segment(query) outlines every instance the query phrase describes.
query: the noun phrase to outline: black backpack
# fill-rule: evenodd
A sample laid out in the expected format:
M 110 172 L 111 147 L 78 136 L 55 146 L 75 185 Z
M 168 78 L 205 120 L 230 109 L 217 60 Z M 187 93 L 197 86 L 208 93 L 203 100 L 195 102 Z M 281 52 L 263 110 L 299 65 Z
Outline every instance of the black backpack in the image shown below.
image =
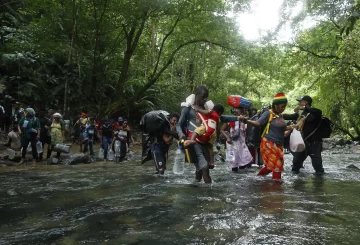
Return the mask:
M 304 139 L 304 141 L 305 141 L 313 135 L 315 134 L 319 137 L 324 138 L 330 138 L 331 134 L 333 130 L 334 125 L 331 121 L 331 120 L 324 116 L 323 115 L 319 124 L 315 130 Z
M 256 127 L 249 124 L 247 124 L 246 137 L 246 142 L 249 147 L 253 147 L 258 148 L 260 147 L 261 140 L 263 132 L 265 129 L 265 127 Z M 269 108 L 267 107 L 263 107 L 260 112 L 259 112 L 249 119 L 255 121 L 259 119 L 264 112 L 269 110 Z
M 333 130 L 334 126 L 333 122 L 328 118 L 324 116 L 322 116 L 322 120 L 321 120 L 319 128 L 318 126 L 319 135 L 323 138 L 330 138 L 331 135 Z
M 143 131 L 142 136 L 142 158 L 143 156 L 142 163 L 146 161 L 151 159 L 151 147 L 154 142 L 155 138 L 156 137 L 162 132 L 166 130 L 168 128 L 170 128 L 170 123 L 168 118 L 170 114 L 168 112 L 161 110 L 157 110 L 155 111 L 151 111 L 145 114 L 142 118 L 140 122 L 140 127 Z
M 161 110 L 155 110 L 157 111 L 152 111 L 145 114 L 142 118 L 140 122 L 140 128 L 145 132 L 143 133 L 155 135 L 162 131 L 165 127 L 170 127 L 170 123 L 168 118 L 170 114 L 168 112 Z

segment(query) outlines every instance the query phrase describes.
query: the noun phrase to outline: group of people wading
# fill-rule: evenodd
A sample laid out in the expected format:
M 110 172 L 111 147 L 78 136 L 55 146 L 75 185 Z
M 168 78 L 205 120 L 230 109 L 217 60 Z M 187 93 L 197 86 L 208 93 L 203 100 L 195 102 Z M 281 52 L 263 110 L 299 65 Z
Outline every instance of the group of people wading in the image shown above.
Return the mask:
M 209 95 L 208 89 L 204 86 L 198 86 L 194 92 L 194 98 L 191 102 L 183 103 L 180 116 L 176 113 L 169 115 L 170 125 L 155 135 L 149 156 L 153 158 L 157 173 L 163 174 L 166 168 L 166 158 L 169 147 L 175 137 L 186 149 L 187 160 L 196 166 L 195 179 L 200 182 L 203 178 L 205 183 L 211 183 L 210 169 L 214 169 L 214 155 L 212 150 L 214 142 L 219 139 L 221 134 L 225 137 L 227 144 L 232 145 L 235 150 L 235 160 L 230 164 L 233 171 L 245 167 L 250 166 L 253 161 L 253 157 L 249 150 L 245 140 L 245 134 L 247 126 L 264 128 L 261 139 L 260 148 L 260 154 L 265 166 L 259 171 L 258 175 L 267 175 L 272 173 L 272 178 L 276 181 L 281 181 L 281 175 L 284 170 L 284 141 L 292 132 L 294 128 L 300 129 L 306 148 L 303 152 L 291 152 L 293 156 L 292 173 L 299 173 L 307 156 L 311 157 L 313 167 L 317 176 L 324 173 L 321 154 L 322 148 L 322 136 L 316 132 L 322 119 L 322 111 L 312 107 L 312 97 L 304 96 L 298 99 L 299 104 L 294 110 L 294 114 L 283 114 L 289 101 L 284 93 L 279 93 L 274 96 L 271 107 L 262 113 L 258 120 L 250 120 L 244 113 L 244 108 L 232 108 L 233 115 L 223 115 L 224 107 L 216 103 L 211 109 L 205 108 Z M 299 123 L 289 125 L 285 120 L 294 121 Z M 220 128 L 220 122 L 225 123 Z

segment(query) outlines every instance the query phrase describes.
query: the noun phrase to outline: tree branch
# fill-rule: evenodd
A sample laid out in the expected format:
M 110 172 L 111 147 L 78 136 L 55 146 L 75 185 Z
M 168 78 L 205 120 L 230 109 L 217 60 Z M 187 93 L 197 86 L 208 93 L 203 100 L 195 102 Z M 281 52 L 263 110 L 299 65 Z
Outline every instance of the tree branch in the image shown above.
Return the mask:
M 309 50 L 305 49 L 304 47 L 295 45 L 295 47 L 300 49 L 302 51 L 310 54 L 316 57 L 324 59 L 334 59 L 338 60 L 341 58 L 335 55 L 321 55 Z
M 104 55 L 101 59 L 101 61 L 102 61 L 116 50 L 117 48 L 118 43 L 119 43 L 125 39 L 127 37 L 125 37 L 119 41 L 120 37 L 123 32 L 124 31 L 120 31 L 116 38 L 112 47 L 111 49 L 110 47 L 110 51 Z
M 122 24 L 122 28 L 124 32 L 126 37 L 128 37 L 128 33 L 126 29 L 126 25 L 124 24 Z
M 225 49 L 230 49 L 223 44 L 205 39 L 196 39 L 194 40 L 190 40 L 180 45 L 175 49 L 171 52 L 170 56 L 167 61 L 163 66 L 156 74 L 152 74 L 148 79 L 148 82 L 139 90 L 137 92 L 130 100 L 130 101 L 134 101 L 138 98 L 152 86 L 153 86 L 162 74 L 168 67 L 173 61 L 175 56 L 183 47 L 196 43 L 206 43 L 221 47 Z
M 181 19 L 180 20 L 180 16 L 178 16 L 178 17 L 170 30 L 165 36 L 162 41 L 158 55 L 156 64 L 152 73 L 153 76 L 156 72 L 157 71 L 161 56 L 164 46 L 165 43 L 168 38 L 174 31 L 177 25 Z
M 335 20 L 331 18 L 330 20 L 339 31 L 341 28 L 335 21 Z
M 148 12 L 146 12 L 144 13 L 144 17 L 141 22 L 140 27 L 136 33 L 135 37 L 131 45 L 131 49 L 134 51 L 135 50 L 141 35 L 142 35 L 142 31 L 143 32 L 146 21 L 148 18 Z
M 350 136 L 352 140 L 353 139 L 354 141 L 355 137 L 354 135 L 350 133 L 350 131 L 344 128 L 338 124 L 337 124 L 333 122 L 335 129 L 337 129 L 346 134 Z
M 295 45 L 295 47 L 300 49 L 302 51 L 310 54 L 318 58 L 325 59 L 329 59 L 342 60 L 339 56 L 333 55 L 321 55 L 314 52 L 306 49 L 300 46 Z M 350 63 L 346 62 L 346 63 L 359 71 L 360 71 L 360 65 L 359 65 L 356 63 Z

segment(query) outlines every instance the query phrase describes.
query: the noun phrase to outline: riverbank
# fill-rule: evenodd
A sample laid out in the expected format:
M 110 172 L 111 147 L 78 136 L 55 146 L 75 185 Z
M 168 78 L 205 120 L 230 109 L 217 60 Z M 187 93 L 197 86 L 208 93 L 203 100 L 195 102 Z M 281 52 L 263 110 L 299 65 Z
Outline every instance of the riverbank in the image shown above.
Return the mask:
M 58 164 L 62 165 L 71 164 L 86 164 L 91 163 L 91 164 L 103 162 L 103 159 L 98 159 L 98 153 L 100 149 L 99 141 L 95 141 L 94 146 L 94 155 L 90 157 L 89 152 L 83 155 L 79 143 L 74 143 L 72 139 L 68 139 L 64 143 L 71 146 L 69 155 L 62 153 Z M 20 141 L 18 140 L 13 141 L 10 147 L 4 146 L 7 142 L 7 138 L 3 136 L 0 139 L 0 168 L 9 167 L 13 167 L 18 166 L 19 161 L 21 160 Z M 141 132 L 135 132 L 133 136 L 135 142 L 131 144 L 129 153 L 127 155 L 127 159 L 131 159 L 138 160 L 141 158 Z M 30 166 L 56 165 L 51 161 L 52 157 L 56 155 L 56 152 L 53 152 L 50 160 L 44 160 L 36 163 L 32 162 L 32 157 L 31 153 L 26 153 L 26 163 Z M 44 158 L 46 159 L 46 155 L 48 147 L 46 144 L 44 148 Z M 71 163 L 68 162 L 72 158 L 77 158 L 78 160 Z M 8 157 L 15 154 L 15 158 L 13 157 Z
M 89 153 L 85 154 L 81 154 L 80 145 L 76 143 L 72 143 L 71 139 L 64 143 L 71 145 L 71 150 L 70 154 L 62 154 L 58 163 L 59 164 L 55 164 L 50 160 L 44 160 L 33 164 L 31 154 L 26 154 L 27 164 L 33 167 L 60 165 L 91 164 L 95 166 L 94 164 L 100 165 L 113 163 L 111 161 L 105 162 L 97 157 L 100 146 L 99 142 L 95 142 L 94 147 L 94 156 L 90 156 Z M 328 152 L 330 154 L 360 154 L 360 146 L 358 142 L 354 142 L 345 139 L 339 136 L 328 139 L 324 139 L 324 152 Z M 9 167 L 16 167 L 19 169 L 24 166 L 17 166 L 21 155 L 19 142 L 13 142 L 11 149 L 2 145 L 8 141 L 3 138 L 0 142 L 0 168 Z M 142 148 L 141 141 L 141 132 L 135 132 L 133 136 L 135 141 L 136 142 L 131 144 L 130 150 L 126 158 L 127 161 L 140 161 L 141 159 Z M 9 159 L 10 151 L 15 151 L 16 159 Z M 170 156 L 173 154 L 175 147 L 171 147 L 169 154 Z M 44 151 L 44 156 L 46 156 L 47 148 L 46 144 Z M 57 154 L 53 152 L 52 156 Z

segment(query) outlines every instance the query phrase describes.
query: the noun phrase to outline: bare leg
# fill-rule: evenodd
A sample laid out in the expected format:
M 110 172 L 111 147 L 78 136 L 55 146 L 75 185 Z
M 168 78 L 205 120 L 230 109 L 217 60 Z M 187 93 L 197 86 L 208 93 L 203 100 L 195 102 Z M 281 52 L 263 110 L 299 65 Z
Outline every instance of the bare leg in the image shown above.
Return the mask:
M 209 173 L 209 168 L 205 167 L 201 170 L 203 178 L 205 183 L 210 184 L 212 183 L 212 180 Z

